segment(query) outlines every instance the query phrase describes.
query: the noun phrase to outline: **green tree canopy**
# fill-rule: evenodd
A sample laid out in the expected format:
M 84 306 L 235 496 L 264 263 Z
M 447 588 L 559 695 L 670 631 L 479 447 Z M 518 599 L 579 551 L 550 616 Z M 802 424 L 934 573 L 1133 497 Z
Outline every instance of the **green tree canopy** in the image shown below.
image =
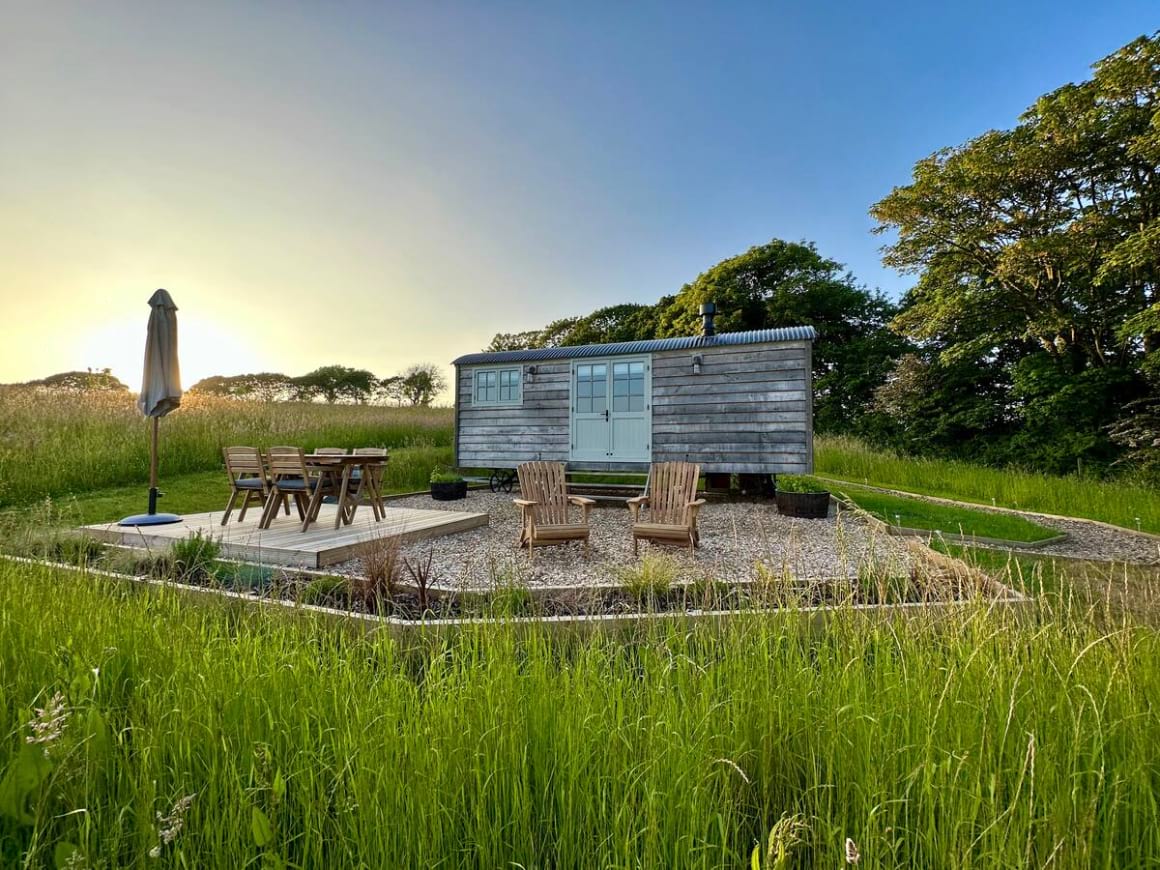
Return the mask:
M 1085 458 L 1104 463 L 1115 456 L 1105 428 L 1146 390 L 1142 373 L 1151 366 L 1160 333 L 1157 293 L 1160 263 L 1160 34 L 1138 39 L 1096 64 L 1090 81 L 1067 85 L 1038 99 L 1011 130 L 989 131 L 960 146 L 944 149 L 917 163 L 911 183 L 897 188 L 870 209 L 880 231 L 896 234 L 884 250 L 884 263 L 918 276 L 893 324 L 901 333 L 939 351 L 935 366 L 1000 357 L 1006 360 L 1009 387 L 1002 401 L 1018 422 L 1011 449 L 1040 466 L 1062 471 Z
M 404 371 L 399 382 L 399 391 L 404 400 L 413 406 L 428 406 L 446 386 L 446 380 L 440 368 L 432 364 L 420 364 L 411 367 Z
M 310 400 L 320 397 L 331 404 L 341 401 L 364 403 L 368 401 L 377 385 L 378 381 L 374 374 L 367 370 L 350 368 L 342 365 L 327 365 L 292 380 L 299 398 Z
M 278 373 L 263 372 L 226 376 L 215 375 L 200 380 L 190 388 L 190 392 L 234 398 L 269 402 L 286 401 L 295 395 L 296 391 L 293 379 L 286 375 Z
M 908 343 L 886 328 L 897 309 L 887 298 L 862 286 L 836 261 L 821 256 L 812 243 L 795 243 L 776 239 L 719 263 L 682 288 L 656 315 L 658 334 L 663 337 L 696 334 L 701 330 L 700 305 L 712 301 L 717 304 L 716 328 L 723 332 L 801 325 L 815 326 L 820 336 L 813 349 L 815 404 L 815 426 L 822 431 L 852 431 L 873 400 L 874 389 L 882 383 L 896 358 L 907 350 Z
M 95 370 L 61 372 L 42 379 L 27 382 L 28 386 L 72 392 L 111 391 L 128 391 L 128 387 L 111 373 L 109 367 Z

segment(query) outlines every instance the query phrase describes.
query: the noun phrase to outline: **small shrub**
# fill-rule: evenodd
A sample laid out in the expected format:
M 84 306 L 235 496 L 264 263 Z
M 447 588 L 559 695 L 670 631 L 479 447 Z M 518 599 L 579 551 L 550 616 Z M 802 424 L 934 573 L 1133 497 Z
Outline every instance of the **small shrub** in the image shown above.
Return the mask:
M 221 544 L 210 536 L 197 531 L 183 539 L 174 542 L 170 547 L 169 554 L 173 571 L 177 578 L 186 581 L 199 581 L 211 576 L 213 563 L 220 556 Z
M 534 607 L 534 597 L 527 587 L 514 584 L 497 587 L 492 591 L 489 602 L 490 615 L 497 617 L 516 617 L 533 615 Z
M 534 609 L 535 599 L 527 587 L 525 578 L 517 564 L 498 565 L 493 562 L 490 566 L 492 585 L 488 599 L 488 614 L 498 618 L 532 615 Z
M 341 605 L 351 591 L 351 582 L 348 578 L 332 575 L 313 578 L 299 590 L 297 597 L 298 602 L 304 604 L 328 606 Z
M 436 466 L 432 471 L 429 478 L 429 483 L 457 483 L 463 481 L 464 478 L 456 472 L 445 466 Z
M 718 610 L 727 608 L 732 590 L 730 584 L 711 575 L 706 574 L 697 578 L 685 588 L 685 600 L 686 606 L 703 610 Z
M 779 475 L 776 480 L 776 489 L 781 492 L 788 493 L 820 493 L 829 491 L 826 487 L 812 477 L 793 475 Z
M 105 547 L 104 543 L 86 534 L 72 534 L 67 532 L 60 535 L 53 545 L 51 558 L 64 563 L 80 565 L 87 565 L 98 561 L 104 553 Z
M 655 599 L 668 593 L 679 573 L 679 564 L 669 556 L 651 551 L 646 553 L 636 564 L 622 569 L 619 573 L 619 580 L 626 592 L 640 601 Z

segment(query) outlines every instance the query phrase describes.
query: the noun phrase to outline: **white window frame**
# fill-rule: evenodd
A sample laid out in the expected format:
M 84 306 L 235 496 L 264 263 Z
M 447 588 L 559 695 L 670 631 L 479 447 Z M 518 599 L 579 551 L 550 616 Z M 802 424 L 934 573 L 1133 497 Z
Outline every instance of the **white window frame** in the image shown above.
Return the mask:
M 471 392 L 471 403 L 473 407 L 493 408 L 500 407 L 521 407 L 523 402 L 523 384 L 524 370 L 522 365 L 480 366 L 472 370 Z M 496 372 L 496 401 L 482 401 L 478 400 L 477 383 L 477 376 L 484 372 Z M 516 381 L 517 395 L 515 399 L 500 399 L 500 372 L 514 371 L 516 375 Z

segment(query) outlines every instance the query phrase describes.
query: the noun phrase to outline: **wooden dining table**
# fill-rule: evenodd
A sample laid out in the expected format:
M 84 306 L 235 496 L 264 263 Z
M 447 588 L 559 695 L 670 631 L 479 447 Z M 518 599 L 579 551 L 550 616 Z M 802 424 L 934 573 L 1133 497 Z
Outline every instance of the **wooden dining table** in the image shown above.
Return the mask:
M 385 518 L 385 505 L 377 472 L 385 466 L 388 460 L 386 455 L 311 453 L 303 456 L 307 466 L 331 477 L 334 482 L 337 495 L 337 508 L 334 526 L 336 530 L 343 524 L 352 524 L 358 506 L 365 503 L 371 506 L 376 522 Z M 316 516 L 317 504 L 323 497 L 323 487 L 318 486 L 313 495 L 307 517 Z M 355 469 L 359 469 L 361 474 L 357 496 L 351 494 L 351 484 Z

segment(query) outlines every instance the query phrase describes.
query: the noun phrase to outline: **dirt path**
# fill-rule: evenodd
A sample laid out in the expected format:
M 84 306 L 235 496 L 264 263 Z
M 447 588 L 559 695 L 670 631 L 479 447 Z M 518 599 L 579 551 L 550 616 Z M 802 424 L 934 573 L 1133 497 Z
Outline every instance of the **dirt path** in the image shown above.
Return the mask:
M 1097 521 L 997 507 L 879 487 L 828 477 L 818 477 L 828 483 L 839 484 L 938 503 L 950 504 L 987 512 L 1017 514 L 1048 528 L 1066 533 L 1069 537 L 1061 542 L 1036 548 L 1009 548 L 985 547 L 989 549 L 1015 549 L 1022 552 L 1096 561 L 1121 562 L 1149 565 L 1160 565 L 1160 536 L 1136 532 Z

